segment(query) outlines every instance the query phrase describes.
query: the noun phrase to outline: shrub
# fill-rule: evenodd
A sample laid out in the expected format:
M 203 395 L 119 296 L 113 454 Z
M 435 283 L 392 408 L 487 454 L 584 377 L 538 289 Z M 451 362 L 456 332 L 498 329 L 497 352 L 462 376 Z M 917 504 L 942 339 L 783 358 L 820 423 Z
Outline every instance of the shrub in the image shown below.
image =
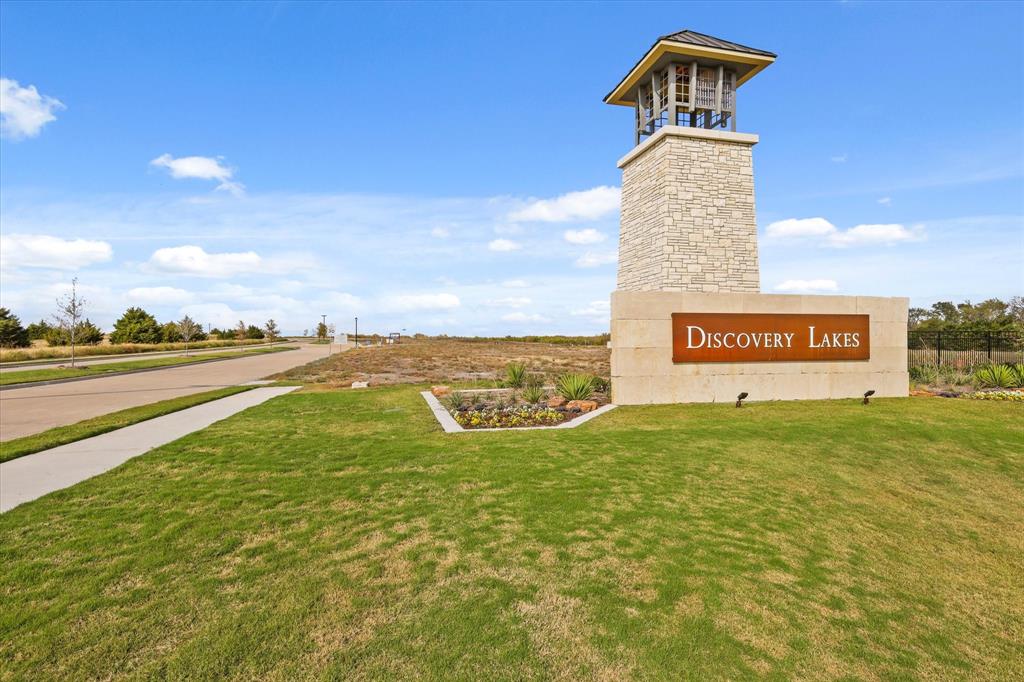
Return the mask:
M 917 365 L 909 367 L 909 372 L 910 378 L 913 382 L 921 384 L 934 384 L 938 378 L 938 369 L 933 365 Z
M 112 344 L 133 343 L 140 343 L 151 344 L 161 342 L 162 335 L 161 327 L 153 316 L 141 308 L 137 307 L 130 307 L 125 312 L 115 323 L 113 331 L 109 337 Z
M 594 378 L 589 374 L 567 373 L 560 376 L 556 382 L 556 390 L 567 400 L 584 400 L 589 398 L 594 392 Z
M 611 383 L 610 380 L 599 377 L 594 377 L 594 390 L 598 392 L 604 393 L 608 393 L 611 387 Z
M 984 388 L 1009 388 L 1013 386 L 1017 378 L 1014 370 L 1009 365 L 988 365 L 977 370 L 975 374 L 975 378 L 979 385 Z
M 505 385 L 514 388 L 522 388 L 526 382 L 526 365 L 522 363 L 515 362 L 507 364 L 506 371 Z
M 1024 388 L 1024 363 L 1017 363 L 1010 366 L 1013 376 L 1013 386 L 1017 388 Z
M 943 365 L 938 368 L 938 375 L 941 382 L 952 385 L 957 386 L 969 385 L 974 383 L 974 377 L 972 373 L 957 367 L 947 365 Z
M 22 326 L 19 318 L 6 308 L 0 307 L 0 346 L 12 348 L 28 347 L 30 344 L 29 334 Z
M 522 392 L 522 397 L 525 402 L 533 404 L 534 403 L 538 403 L 546 398 L 546 393 L 540 385 L 532 384 L 526 387 Z
M 88 319 L 87 319 L 77 324 L 75 332 L 75 341 L 76 345 L 95 345 L 100 343 L 103 339 L 104 333 Z M 55 326 L 51 326 L 46 333 L 45 339 L 50 346 L 66 346 L 70 345 L 70 334 L 66 328 Z
M 174 343 L 181 342 L 183 338 L 177 325 L 175 322 L 168 322 L 161 325 L 161 341 L 164 343 Z
M 443 396 L 442 399 L 446 407 L 451 411 L 456 411 L 462 407 L 463 401 L 462 397 L 458 394 L 453 392 Z

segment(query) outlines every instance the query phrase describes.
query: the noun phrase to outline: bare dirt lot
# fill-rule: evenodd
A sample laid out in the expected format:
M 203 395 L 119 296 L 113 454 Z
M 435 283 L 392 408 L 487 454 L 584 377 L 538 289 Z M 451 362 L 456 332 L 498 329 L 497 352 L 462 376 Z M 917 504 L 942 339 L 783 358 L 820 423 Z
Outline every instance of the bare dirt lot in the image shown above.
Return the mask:
M 496 380 L 503 377 L 509 362 L 524 362 L 529 371 L 553 377 L 566 372 L 583 372 L 607 378 L 609 374 L 610 351 L 605 345 L 576 345 L 511 341 L 442 340 L 409 340 L 395 345 L 355 349 L 285 371 L 274 378 L 335 386 L 349 386 L 354 381 L 369 381 L 371 386 L 410 383 L 440 383 Z

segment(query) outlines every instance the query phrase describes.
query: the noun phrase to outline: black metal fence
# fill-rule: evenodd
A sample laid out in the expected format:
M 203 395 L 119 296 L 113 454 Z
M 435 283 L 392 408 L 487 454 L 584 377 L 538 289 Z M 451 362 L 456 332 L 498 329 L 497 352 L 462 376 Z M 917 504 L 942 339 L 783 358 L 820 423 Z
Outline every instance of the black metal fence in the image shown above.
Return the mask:
M 927 365 L 939 366 L 943 365 L 965 368 L 994 363 L 1024 363 L 1024 333 L 1016 332 L 972 332 L 950 331 L 909 331 L 908 336 L 908 366 Z

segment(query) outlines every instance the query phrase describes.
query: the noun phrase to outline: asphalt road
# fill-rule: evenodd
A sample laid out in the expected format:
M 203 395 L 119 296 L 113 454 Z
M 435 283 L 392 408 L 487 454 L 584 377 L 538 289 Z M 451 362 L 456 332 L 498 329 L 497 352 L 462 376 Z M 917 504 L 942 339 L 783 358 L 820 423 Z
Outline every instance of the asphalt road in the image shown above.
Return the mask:
M 22 388 L 0 391 L 0 441 L 31 435 L 58 426 L 66 425 L 112 412 L 167 399 L 253 381 L 326 356 L 328 349 L 325 345 L 302 344 L 295 350 L 189 366 L 180 366 L 142 373 L 105 377 L 54 385 Z

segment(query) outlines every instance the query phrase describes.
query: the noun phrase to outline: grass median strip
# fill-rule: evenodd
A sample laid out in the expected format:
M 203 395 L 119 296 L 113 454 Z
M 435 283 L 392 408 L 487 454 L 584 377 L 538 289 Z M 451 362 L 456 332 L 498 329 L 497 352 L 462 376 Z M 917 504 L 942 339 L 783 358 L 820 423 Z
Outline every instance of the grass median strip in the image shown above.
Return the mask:
M 100 416 L 69 425 L 55 428 L 33 435 L 7 441 L 0 443 L 0 462 L 8 461 L 27 455 L 115 430 L 133 424 L 249 390 L 257 386 L 234 386 L 161 401 Z
M 1020 630 L 1024 617 L 1020 528 L 1024 527 L 1024 425 L 1019 404 L 935 399 L 754 403 L 739 410 L 724 404 L 622 407 L 578 429 L 445 436 L 414 387 L 296 393 L 256 406 L 94 478 L 0 515 L 1 667 L 10 678 L 425 679 L 1019 679 Z
M 151 369 L 191 364 L 212 360 L 225 360 L 285 351 L 295 349 L 295 347 L 271 347 L 235 352 L 209 353 L 187 356 L 175 356 L 91 365 L 85 360 L 84 366 L 72 368 L 68 367 L 0 372 L 0 386 L 5 386 L 73 378 L 87 377 L 113 373 L 144 369 Z

